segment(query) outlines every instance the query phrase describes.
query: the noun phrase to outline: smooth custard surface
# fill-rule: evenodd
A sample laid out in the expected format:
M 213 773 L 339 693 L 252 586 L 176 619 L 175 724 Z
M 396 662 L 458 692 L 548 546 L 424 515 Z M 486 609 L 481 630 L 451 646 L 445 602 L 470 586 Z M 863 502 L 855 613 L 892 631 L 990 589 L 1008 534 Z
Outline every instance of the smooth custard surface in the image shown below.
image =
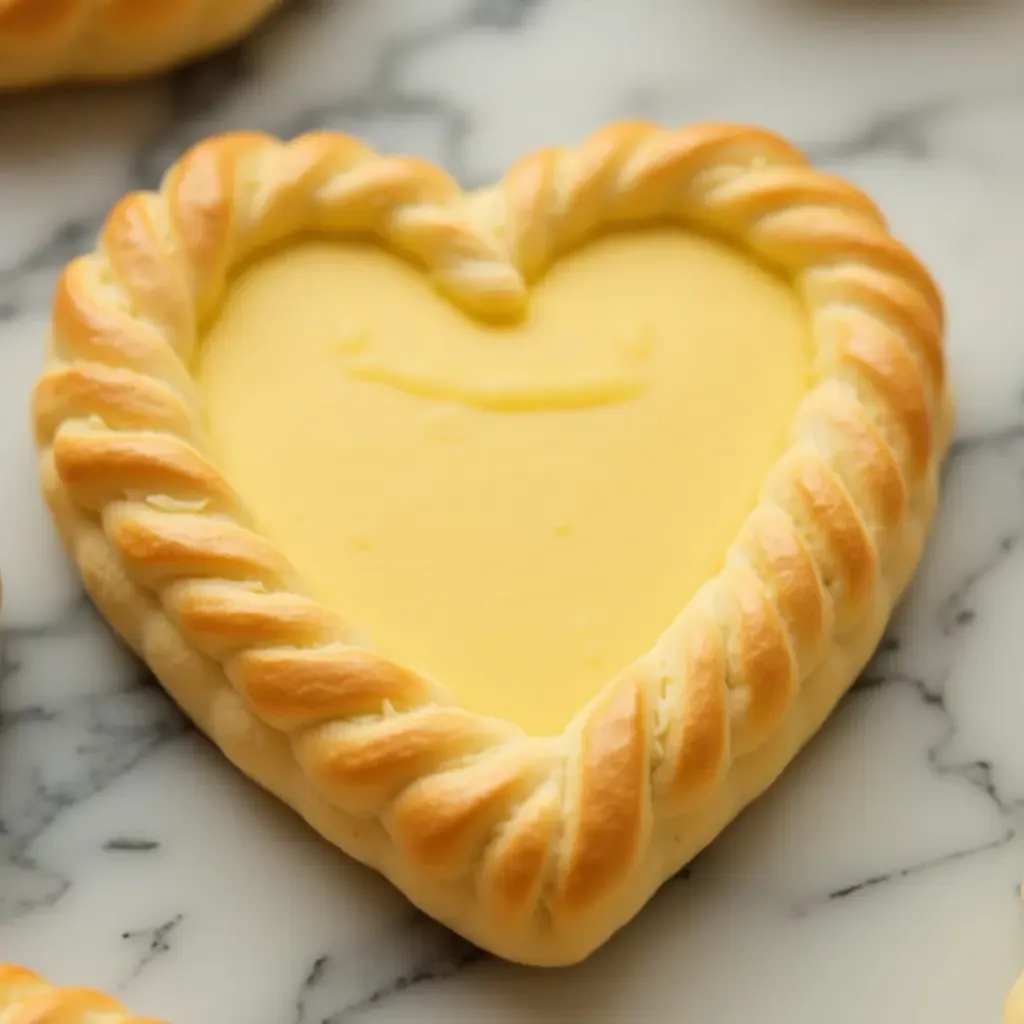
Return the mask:
M 236 278 L 203 342 L 196 370 L 215 459 L 259 519 L 261 529 L 291 560 L 315 596 L 367 632 L 380 652 L 449 686 L 466 708 L 514 721 L 536 736 L 555 733 L 619 671 L 650 647 L 702 583 L 716 571 L 757 495 L 762 478 L 784 448 L 795 410 L 810 382 L 811 330 L 795 291 L 737 251 L 711 238 L 667 228 L 606 237 L 561 260 L 535 288 L 526 320 L 502 329 L 477 323 L 434 292 L 421 271 L 376 248 L 309 239 L 262 258 Z

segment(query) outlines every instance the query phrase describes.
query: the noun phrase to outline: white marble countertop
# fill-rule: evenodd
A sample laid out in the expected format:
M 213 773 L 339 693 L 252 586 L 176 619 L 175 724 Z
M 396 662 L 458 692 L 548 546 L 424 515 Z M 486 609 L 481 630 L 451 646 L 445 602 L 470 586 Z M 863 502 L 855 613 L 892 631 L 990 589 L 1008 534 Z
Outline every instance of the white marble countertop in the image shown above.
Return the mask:
M 1024 716 L 1024 555 L 1024 71 L 1024 4 L 995 0 L 316 0 L 295 3 L 243 49 L 150 84 L 0 100 L 0 566 L 6 584 L 0 688 L 0 959 L 19 961 L 60 981 L 106 986 L 138 1009 L 180 1024 L 338 1024 L 351 1021 L 651 1021 L 735 1024 L 960 1024 L 997 1020 L 1002 999 L 1022 964 L 1019 885 L 1024 873 L 1024 746 L 1016 729 Z M 529 146 L 577 139 L 604 121 L 624 117 L 757 120 L 790 135 L 820 163 L 868 187 L 943 283 L 950 307 L 950 359 L 961 415 L 941 515 L 920 577 L 882 652 L 830 723 L 782 781 L 605 948 L 578 969 L 542 972 L 499 963 L 426 920 L 376 876 L 348 861 L 237 774 L 189 728 L 141 667 L 119 647 L 83 597 L 36 493 L 26 402 L 40 355 L 49 291 L 60 264 L 88 244 L 108 206 L 126 189 L 150 186 L 187 144 L 217 129 L 258 128 L 288 136 L 312 127 L 340 128 L 445 162 L 466 184 L 486 181 Z

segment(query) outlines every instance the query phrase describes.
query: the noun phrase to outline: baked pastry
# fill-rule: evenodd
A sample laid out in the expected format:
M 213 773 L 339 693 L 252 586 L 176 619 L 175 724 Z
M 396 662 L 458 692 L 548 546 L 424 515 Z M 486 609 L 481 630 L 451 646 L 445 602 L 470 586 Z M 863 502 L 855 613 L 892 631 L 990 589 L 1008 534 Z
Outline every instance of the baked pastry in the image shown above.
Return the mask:
M 1020 975 L 1010 992 L 1004 1005 L 1003 1016 L 1003 1024 L 1024 1024 L 1024 975 Z
M 259 134 L 230 134 L 202 142 L 168 172 L 158 192 L 129 195 L 112 210 L 94 251 L 67 266 L 55 291 L 49 357 L 33 400 L 42 487 L 89 592 L 113 625 L 229 759 L 349 854 L 379 869 L 425 911 L 500 956 L 534 964 L 569 964 L 594 950 L 776 777 L 825 718 L 871 654 L 921 552 L 953 419 L 944 371 L 942 299 L 929 274 L 888 232 L 877 207 L 855 187 L 814 170 L 790 144 L 758 128 L 711 124 L 673 130 L 632 122 L 605 128 L 579 146 L 527 155 L 495 186 L 467 196 L 443 170 L 415 158 L 383 156 L 351 137 L 323 132 L 283 143 Z
M 215 50 L 238 40 L 277 4 L 280 0 L 0 0 L 0 88 L 17 88 L 70 80 L 114 80 L 151 73 Z
M 33 973 L 19 966 L 0 964 L 0 1019 L 6 1024 L 87 1024 L 101 1020 L 106 1024 L 161 1024 L 153 1019 L 136 1017 L 109 996 L 91 989 L 54 987 Z

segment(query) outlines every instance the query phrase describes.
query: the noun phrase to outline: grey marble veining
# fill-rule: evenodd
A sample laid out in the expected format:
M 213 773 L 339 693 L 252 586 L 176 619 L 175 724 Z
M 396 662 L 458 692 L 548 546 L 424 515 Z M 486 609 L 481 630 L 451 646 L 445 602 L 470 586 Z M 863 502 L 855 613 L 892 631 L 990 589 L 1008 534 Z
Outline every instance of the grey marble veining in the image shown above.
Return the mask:
M 1024 749 L 1017 728 L 1024 715 L 1024 556 L 1024 134 L 1023 6 L 1006 0 L 715 0 L 309 0 L 293 3 L 242 48 L 147 83 L 0 99 L 0 565 L 6 591 L 0 653 L 0 958 L 20 961 L 61 981 L 106 986 L 140 1010 L 180 1022 L 315 1024 L 357 1021 L 648 1021 L 953 1024 L 992 1020 L 1023 962 L 1019 886 L 1024 873 Z M 526 148 L 579 138 L 610 118 L 758 120 L 791 136 L 820 164 L 865 186 L 941 280 L 950 306 L 950 369 L 958 398 L 959 432 L 946 473 L 945 497 L 925 563 L 881 650 L 842 707 L 782 780 L 590 962 L 568 971 L 538 972 L 498 962 L 418 914 L 381 879 L 344 858 L 234 772 L 185 721 L 84 600 L 36 492 L 26 401 L 40 358 L 50 290 L 62 264 L 89 245 L 108 208 L 125 190 L 151 187 L 188 145 L 212 132 L 241 127 L 290 136 L 311 128 L 339 128 L 443 163 L 468 186 L 489 181 Z

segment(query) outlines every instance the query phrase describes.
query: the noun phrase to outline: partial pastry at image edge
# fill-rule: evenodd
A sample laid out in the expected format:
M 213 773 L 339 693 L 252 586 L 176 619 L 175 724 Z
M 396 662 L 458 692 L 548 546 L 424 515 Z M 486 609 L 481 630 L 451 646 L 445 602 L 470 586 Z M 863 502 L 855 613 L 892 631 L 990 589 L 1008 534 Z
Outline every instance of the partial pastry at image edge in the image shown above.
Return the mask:
M 198 0 L 185 4 L 163 0 L 147 0 L 143 5 L 131 0 L 68 0 L 59 4 L 43 3 L 38 0 L 0 0 L 0 92 L 76 82 L 110 82 L 152 75 L 236 43 L 281 4 L 283 0 Z

